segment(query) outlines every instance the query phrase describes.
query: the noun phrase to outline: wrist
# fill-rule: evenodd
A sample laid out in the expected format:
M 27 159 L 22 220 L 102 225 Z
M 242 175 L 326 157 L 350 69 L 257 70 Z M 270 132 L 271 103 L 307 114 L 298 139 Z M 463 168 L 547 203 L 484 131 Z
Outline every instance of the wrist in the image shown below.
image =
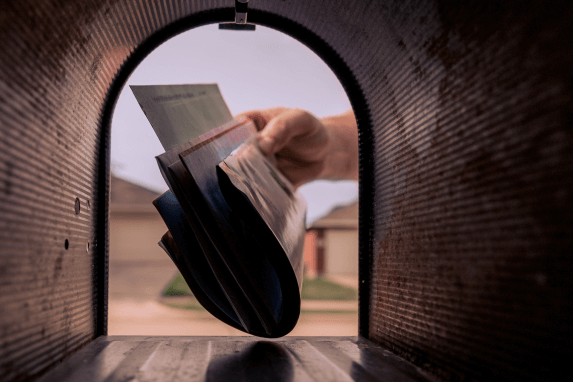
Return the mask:
M 358 180 L 358 134 L 356 121 L 352 110 L 340 115 L 321 119 L 329 137 L 329 147 L 326 153 L 325 161 L 325 165 L 320 177 L 321 179 L 338 180 Z

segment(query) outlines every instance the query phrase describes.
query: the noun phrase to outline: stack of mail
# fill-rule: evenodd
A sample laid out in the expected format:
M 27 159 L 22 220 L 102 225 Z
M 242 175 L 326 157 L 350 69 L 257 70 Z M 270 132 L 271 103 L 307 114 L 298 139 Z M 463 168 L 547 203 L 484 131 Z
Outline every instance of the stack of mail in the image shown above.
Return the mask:
M 156 158 L 169 190 L 155 200 L 154 204 L 168 227 L 168 232 L 161 238 L 160 245 L 172 259 L 183 276 L 197 300 L 214 316 L 231 326 L 248 333 L 263 337 L 277 337 L 285 335 L 294 328 L 300 313 L 306 204 L 289 181 L 259 149 L 254 138 L 257 131 L 253 122 L 247 119 L 233 120 L 217 85 L 131 86 L 132 90 L 166 151 Z

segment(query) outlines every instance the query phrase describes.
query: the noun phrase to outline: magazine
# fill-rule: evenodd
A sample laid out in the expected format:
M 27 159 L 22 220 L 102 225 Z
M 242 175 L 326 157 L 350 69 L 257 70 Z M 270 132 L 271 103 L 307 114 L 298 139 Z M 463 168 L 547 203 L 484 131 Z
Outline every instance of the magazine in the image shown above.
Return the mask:
M 138 101 L 166 151 L 156 158 L 169 190 L 153 202 L 169 229 L 159 243 L 176 265 L 199 303 L 214 316 L 231 326 L 250 334 L 270 338 L 284 336 L 293 329 L 300 315 L 306 204 L 290 182 L 260 150 L 254 138 L 257 132 L 254 123 L 247 119 L 233 120 L 216 84 L 203 85 L 169 85 L 132 87 Z

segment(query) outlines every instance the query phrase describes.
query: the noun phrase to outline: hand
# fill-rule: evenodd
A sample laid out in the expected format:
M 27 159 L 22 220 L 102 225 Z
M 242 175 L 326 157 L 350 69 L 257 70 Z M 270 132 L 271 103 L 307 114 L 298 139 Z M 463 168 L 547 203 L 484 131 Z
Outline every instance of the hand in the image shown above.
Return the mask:
M 246 112 L 241 114 L 235 118 L 246 117 L 253 120 L 259 131 L 258 142 L 262 152 L 267 156 L 275 155 L 278 167 L 289 180 L 297 187 L 307 182 L 317 179 L 358 179 L 358 139 L 356 123 L 352 110 L 339 116 L 324 118 L 320 120 L 308 112 L 300 109 L 276 108 Z

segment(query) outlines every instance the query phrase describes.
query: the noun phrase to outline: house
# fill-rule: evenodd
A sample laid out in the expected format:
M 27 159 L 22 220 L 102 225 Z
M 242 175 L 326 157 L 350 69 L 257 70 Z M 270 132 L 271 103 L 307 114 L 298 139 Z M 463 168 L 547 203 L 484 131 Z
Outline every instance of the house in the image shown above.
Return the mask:
M 137 300 L 154 299 L 172 278 L 177 271 L 175 266 L 164 251 L 157 244 L 163 234 L 167 231 L 167 227 L 152 204 L 153 200 L 159 196 L 157 192 L 112 175 L 111 183 L 110 218 L 110 298 Z M 323 275 L 332 276 L 358 276 L 358 201 L 349 205 L 336 208 L 326 215 L 312 224 L 307 231 L 305 239 L 304 257 L 306 272 L 310 277 Z
M 332 276 L 358 276 L 358 200 L 352 204 L 335 208 L 329 213 L 312 224 L 306 233 L 304 253 L 306 275 L 313 276 L 327 275 Z
M 167 229 L 156 209 L 152 204 L 153 200 L 158 197 L 159 193 L 148 189 L 112 175 L 111 182 L 110 209 L 110 260 L 130 261 L 134 259 L 141 261 L 156 261 L 159 257 L 163 259 L 166 255 L 157 244 Z
M 110 228 L 109 267 L 109 293 L 110 299 L 139 301 L 155 299 L 178 271 L 169 257 L 157 244 L 168 228 L 151 202 L 161 194 L 149 189 L 112 175 L 109 216 Z

